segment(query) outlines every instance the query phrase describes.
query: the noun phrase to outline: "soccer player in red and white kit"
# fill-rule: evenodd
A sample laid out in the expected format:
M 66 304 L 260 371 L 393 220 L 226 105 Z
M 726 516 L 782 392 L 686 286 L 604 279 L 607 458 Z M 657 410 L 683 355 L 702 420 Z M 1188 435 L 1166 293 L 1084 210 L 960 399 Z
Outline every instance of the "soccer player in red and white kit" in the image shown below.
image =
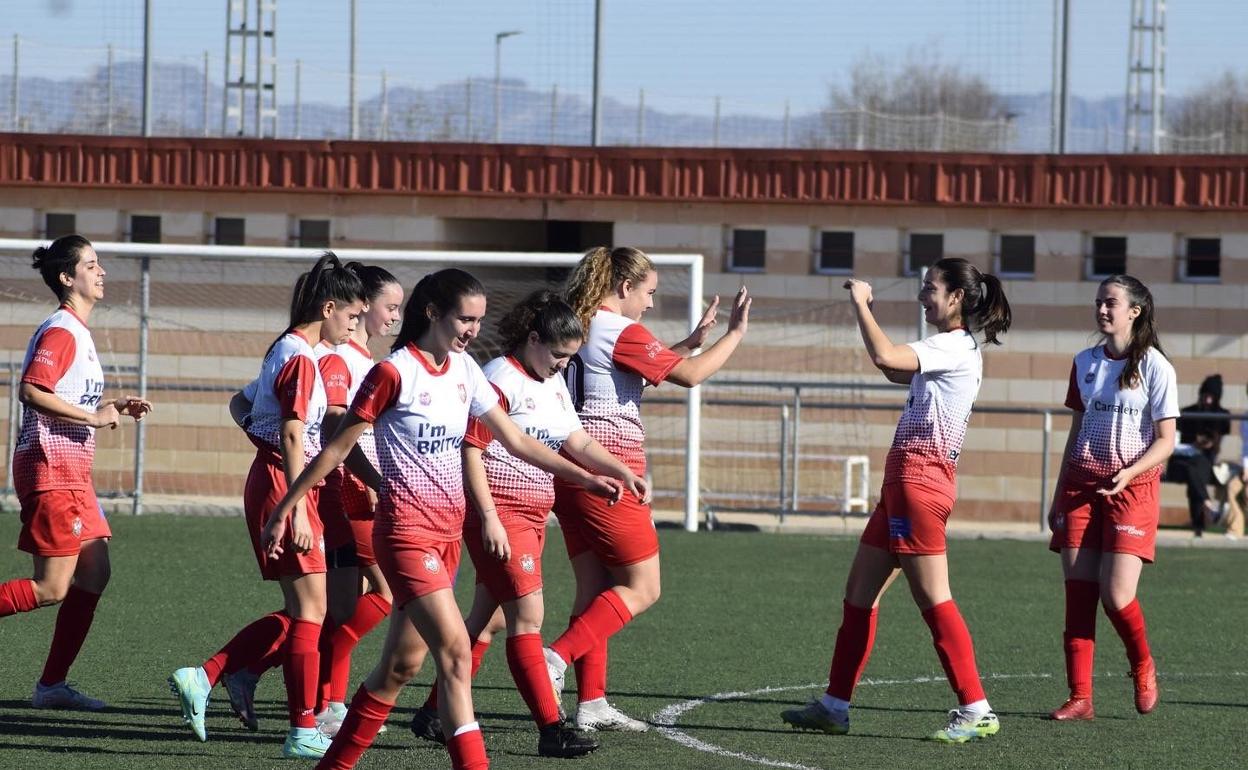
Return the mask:
M 569 278 L 569 301 L 586 329 L 586 341 L 568 369 L 569 384 L 585 431 L 640 476 L 645 475 L 644 430 L 639 410 L 643 387 L 669 381 L 684 387 L 694 387 L 720 370 L 746 334 L 751 301 L 744 286 L 735 297 L 726 333 L 699 356 L 689 355 L 703 344 L 715 323 L 718 298 L 713 301 L 691 336 L 669 349 L 639 322 L 652 305 L 659 278 L 651 259 L 635 248 L 599 248 L 587 252 Z M 609 510 L 601 500 L 556 479 L 554 511 L 559 519 L 576 578 L 576 596 L 569 628 L 545 651 L 549 674 L 556 691 L 561 691 L 567 665 L 575 665 L 578 685 L 577 727 L 584 730 L 646 731 L 647 725 L 622 713 L 606 701 L 607 640 L 657 601 L 660 591 L 659 544 L 648 503 L 626 498 Z
M 851 695 L 866 666 L 874 640 L 880 598 L 900 572 L 931 631 L 933 644 L 959 704 L 944 728 L 928 736 L 931 740 L 956 744 L 998 733 L 999 723 L 984 694 L 975 659 L 971 636 L 950 591 L 945 529 L 956 495 L 956 466 L 982 376 L 981 342 L 1000 345 L 998 336 L 1008 330 L 1012 315 L 1000 281 L 960 258 L 944 258 L 928 268 L 918 297 L 926 320 L 938 333 L 919 341 L 901 345 L 892 344 L 872 314 L 872 287 L 859 279 L 846 282 L 862 338 L 873 363 L 892 382 L 909 385 L 909 394 L 886 460 L 880 500 L 865 529 L 849 573 L 826 693 L 806 706 L 783 711 L 782 720 L 796 727 L 834 734 L 848 734 Z
M 290 728 L 283 746 L 283 756 L 311 758 L 322 756 L 330 739 L 314 720 L 319 668 L 318 639 L 326 611 L 324 531 L 317 511 L 317 492 L 301 498 L 294 511 L 278 513 L 275 508 L 296 476 L 320 449 L 320 428 L 326 406 L 325 391 L 316 365 L 313 347 L 321 340 L 343 344 L 357 324 L 364 307 L 363 286 L 355 274 L 341 265 L 336 256 L 327 251 L 310 271 L 299 278 L 292 297 L 289 328 L 269 347 L 257 378 L 245 388 L 244 396 L 252 405 L 244 428 L 257 449 L 243 495 L 247 528 L 263 579 L 280 582 L 285 607 L 250 623 L 201 666 L 177 669 L 168 679 L 172 690 L 179 696 L 184 718 L 201 741 L 207 739 L 204 721 L 208 695 L 223 674 L 232 674 L 273 654 L 279 655 L 284 667 Z M 287 535 L 287 546 L 280 555 L 270 555 L 262 545 L 265 533 L 280 530 Z
M 1139 714 L 1151 712 L 1159 700 L 1155 666 L 1148 643 L 1144 617 L 1136 593 L 1143 566 L 1154 561 L 1159 511 L 1160 474 L 1175 445 L 1176 421 L 1179 415 L 1175 370 L 1163 354 L 1155 326 L 1153 297 L 1147 287 L 1132 276 L 1114 275 L 1101 282 L 1095 299 L 1095 321 L 1102 342 L 1075 355 L 1065 405 L 1074 411 L 1049 519 L 1052 535 L 1049 549 L 1060 553 L 1065 583 L 1065 629 L 1063 637 L 1070 698 L 1050 714 L 1054 720 L 1093 720 L 1092 679 L 1098 599 L 1125 646 Z
M 322 479 L 344 461 L 367 427 L 373 426 L 381 479 L 374 528 L 374 551 L 394 595 L 394 609 L 381 660 L 356 693 L 344 721 L 319 769 L 352 768 L 374 739 L 402 689 L 418 671 L 427 649 L 435 656 L 440 684 L 439 709 L 453 768 L 488 768 L 484 742 L 471 705 L 470 641 L 452 591 L 452 578 L 458 564 L 465 508 L 461 448 L 469 417 L 478 417 L 509 452 L 524 461 L 574 481 L 612 500 L 622 495 L 622 483 L 582 470 L 525 433 L 508 418 L 479 366 L 463 351 L 478 334 L 486 306 L 485 289 L 472 275 L 452 267 L 424 277 L 414 289 L 405 307 L 403 326 L 390 356 L 370 371 L 334 437 L 293 484 L 275 513 L 287 513 Z M 278 526 L 265 545 L 277 556 L 288 548 Z M 634 496 L 645 497 L 645 484 L 630 473 L 622 480 Z
M 597 741 L 564 725 L 547 674 L 540 631 L 544 615 L 542 561 L 547 518 L 554 501 L 553 476 L 512 456 L 479 420 L 471 420 L 463 449 L 465 479 L 470 500 L 463 538 L 476 570 L 477 580 L 472 610 L 465 621 L 472 641 L 473 676 L 494 634 L 492 621 L 501 603 L 507 633 L 506 654 L 513 678 L 539 729 L 538 755 L 566 758 L 583 755 L 597 748 Z M 497 326 L 506 353 L 482 367 L 509 416 L 526 433 L 588 468 L 610 471 L 611 475 L 624 478 L 630 471 L 584 431 L 562 373 L 582 345 L 584 330 L 573 309 L 553 292 L 539 291 L 523 299 Z M 436 740 L 441 738 L 436 716 L 436 685 L 427 702 L 413 716 L 413 731 L 421 737 Z
M 92 245 L 83 237 L 70 234 L 34 251 L 32 264 L 61 304 L 33 334 L 24 358 L 18 396 L 24 408 L 12 466 L 22 525 L 17 548 L 32 554 L 34 576 L 0 583 L 0 617 L 60 603 L 49 654 L 31 700 L 34 707 L 101 711 L 107 704 L 71 688 L 65 679 L 91 627 L 97 605 L 111 572 L 108 545 L 111 531 L 98 502 L 91 477 L 97 428 L 116 428 L 122 414 L 138 421 L 152 409 L 150 402 L 131 396 L 105 401 L 103 372 L 87 322 L 96 303 L 103 299 L 105 272 Z

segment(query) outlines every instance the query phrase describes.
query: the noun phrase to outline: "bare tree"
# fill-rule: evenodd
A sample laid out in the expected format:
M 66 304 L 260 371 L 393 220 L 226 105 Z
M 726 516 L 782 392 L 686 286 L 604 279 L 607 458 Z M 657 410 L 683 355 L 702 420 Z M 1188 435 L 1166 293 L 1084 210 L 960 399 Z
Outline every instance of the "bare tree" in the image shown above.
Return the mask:
M 1240 75 L 1228 70 L 1221 75 L 1198 86 L 1188 94 L 1173 101 L 1168 114 L 1167 129 L 1173 151 L 1199 151 L 1241 153 L 1248 152 L 1248 75 Z

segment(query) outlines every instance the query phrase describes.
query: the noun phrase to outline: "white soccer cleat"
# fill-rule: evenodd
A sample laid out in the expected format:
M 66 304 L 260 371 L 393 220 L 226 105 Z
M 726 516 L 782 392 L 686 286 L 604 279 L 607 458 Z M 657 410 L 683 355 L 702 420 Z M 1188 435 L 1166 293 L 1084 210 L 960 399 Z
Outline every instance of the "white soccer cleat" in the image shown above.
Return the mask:
M 561 720 L 566 719 L 566 713 L 562 704 L 562 691 L 564 686 L 567 664 L 558 654 L 548 647 L 543 647 L 543 653 L 548 675 L 551 682 L 553 695 L 557 708 L 558 714 Z
M 70 710 L 99 711 L 107 708 L 107 704 L 103 701 L 88 696 L 74 689 L 68 682 L 63 681 L 57 685 L 45 686 L 37 682 L 32 697 L 32 707 L 42 709 L 59 709 Z
M 605 697 L 579 703 L 576 714 L 576 728 L 582 731 L 604 731 L 643 732 L 648 731 L 650 726 L 645 722 L 631 718 L 609 703 Z

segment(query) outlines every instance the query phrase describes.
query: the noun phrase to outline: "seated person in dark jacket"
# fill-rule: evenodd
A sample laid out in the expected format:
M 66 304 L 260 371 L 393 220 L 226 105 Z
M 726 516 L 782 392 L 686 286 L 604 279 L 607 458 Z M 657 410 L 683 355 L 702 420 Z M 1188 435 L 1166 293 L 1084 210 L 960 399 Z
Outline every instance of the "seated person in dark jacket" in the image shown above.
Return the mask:
M 1207 485 L 1218 483 L 1213 474 L 1213 466 L 1217 459 L 1222 438 L 1230 432 L 1230 418 L 1185 416 L 1191 413 L 1230 413 L 1220 405 L 1223 387 L 1221 375 L 1215 374 L 1205 378 L 1200 387 L 1198 402 L 1181 409 L 1177 425 L 1179 436 L 1176 448 L 1168 463 L 1165 475 L 1167 481 L 1186 484 L 1190 520 L 1195 536 L 1202 536 L 1207 518 L 1216 519 L 1222 510 L 1220 504 L 1210 500 Z

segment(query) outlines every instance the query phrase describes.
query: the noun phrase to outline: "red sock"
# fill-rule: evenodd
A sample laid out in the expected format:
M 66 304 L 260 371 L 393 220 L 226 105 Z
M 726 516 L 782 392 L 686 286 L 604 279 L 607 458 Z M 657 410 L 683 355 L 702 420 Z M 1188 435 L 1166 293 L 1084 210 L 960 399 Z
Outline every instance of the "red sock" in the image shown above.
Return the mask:
M 610 588 L 597 596 L 589 606 L 550 647 L 566 662 L 574 662 L 579 659 L 604 642 L 632 619 L 632 615 L 618 593 Z
M 360 597 L 353 615 L 346 623 L 334 630 L 329 645 L 329 654 L 322 650 L 322 677 L 323 695 L 326 701 L 345 702 L 349 680 L 352 654 L 359 641 L 389 615 L 392 603 L 379 594 L 370 592 Z
M 275 612 L 258 619 L 242 629 L 215 654 L 202 664 L 210 685 L 215 685 L 224 671 L 235 672 L 248 667 L 283 648 L 291 626 L 291 619 L 283 612 Z
M 1127 606 L 1115 611 L 1106 606 L 1105 611 L 1125 645 L 1128 660 L 1133 670 L 1151 658 L 1144 616 L 1137 599 L 1133 599 Z
M 877 625 L 878 609 L 858 607 L 843 600 L 843 619 L 837 635 L 829 676 L 828 695 L 849 702 L 853 692 L 865 669 L 872 649 Z
M 350 703 L 347 716 L 327 752 L 316 766 L 317 770 L 351 770 L 375 739 L 378 732 L 395 704 L 381 701 L 361 685 Z
M 321 626 L 318 641 L 318 666 L 317 693 L 314 709 L 314 713 L 319 714 L 327 707 L 327 703 L 330 697 L 333 651 L 333 638 L 336 632 L 340 627 L 328 614 Z
M 953 599 L 930 608 L 922 613 L 932 633 L 933 643 L 949 681 L 959 700 L 959 705 L 965 705 L 986 699 L 976 665 L 972 640 L 968 629 Z
M 283 666 L 286 683 L 290 726 L 305 728 L 315 726 L 315 702 L 317 690 L 317 676 L 319 672 L 319 652 L 317 647 L 321 625 L 307 620 L 297 619 L 292 623 L 287 642 L 287 652 Z
M 475 640 L 471 650 L 471 665 L 470 676 L 475 677 L 481 666 L 483 658 L 490 645 L 490 641 Z M 439 701 L 438 696 L 439 680 L 435 678 L 423 707 L 437 711 Z
M 607 639 L 603 641 L 574 662 L 577 681 L 578 702 L 584 702 L 605 697 L 606 682 L 607 678 L 608 644 Z
M 84 642 L 93 620 L 95 611 L 100 595 L 86 591 L 75 586 L 71 586 L 58 612 L 50 649 L 39 683 L 46 686 L 60 683 L 64 681 Z
M 1093 691 L 1092 683 L 1095 645 L 1095 628 L 1100 589 L 1098 582 L 1078 580 L 1065 580 L 1065 628 L 1063 636 L 1067 678 L 1071 698 L 1091 699 Z
M 482 734 L 480 729 L 474 729 L 449 738 L 447 744 L 447 748 L 451 758 L 452 770 L 484 770 L 490 766 Z
M 33 588 L 33 582 L 29 579 L 15 579 L 0 585 L 0 617 L 35 610 L 38 605 Z
M 506 653 L 513 680 L 539 728 L 555 723 L 559 717 L 544 659 L 542 640 L 540 634 L 531 633 L 508 637 L 506 641 Z

